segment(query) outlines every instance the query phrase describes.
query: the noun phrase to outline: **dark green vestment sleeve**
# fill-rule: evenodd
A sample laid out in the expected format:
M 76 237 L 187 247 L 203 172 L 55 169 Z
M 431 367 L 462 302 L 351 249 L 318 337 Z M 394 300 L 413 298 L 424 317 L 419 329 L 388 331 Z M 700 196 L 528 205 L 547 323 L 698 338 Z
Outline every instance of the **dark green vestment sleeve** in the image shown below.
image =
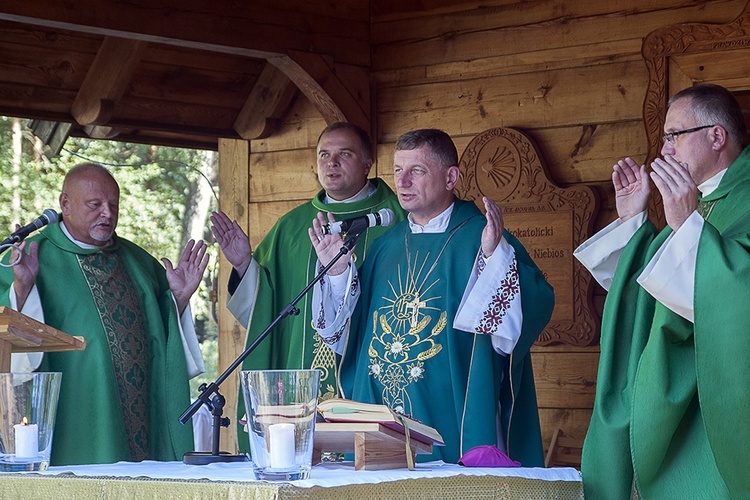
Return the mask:
M 108 345 L 105 323 L 118 322 L 125 331 L 137 323 L 145 326 L 145 341 L 149 358 L 146 365 L 132 372 L 127 376 L 141 376 L 146 388 L 147 435 L 142 442 L 147 443 L 146 458 L 158 460 L 177 460 L 193 448 L 192 425 L 180 425 L 178 418 L 189 403 L 188 377 L 184 351 L 179 331 L 179 321 L 163 266 L 155 259 L 129 241 L 115 237 L 115 244 L 103 250 L 84 250 L 72 243 L 62 232 L 58 225 L 48 227 L 32 238 L 38 241 L 40 269 L 36 282 L 40 296 L 46 323 L 68 334 L 85 337 L 86 350 L 45 354 L 40 370 L 63 372 L 61 390 L 54 434 L 51 462 L 55 465 L 114 462 L 132 459 L 123 417 L 111 351 Z M 94 296 L 99 293 L 100 304 L 124 304 L 118 294 L 126 292 L 126 284 L 118 288 L 117 283 L 103 291 L 94 292 L 89 286 L 82 270 L 83 258 L 100 251 L 116 253 L 130 279 L 140 302 L 140 318 L 131 317 L 135 312 L 124 307 L 104 311 L 98 310 Z M 7 305 L 9 288 L 13 280 L 12 270 L 4 268 L 0 270 L 0 301 Z M 119 351 L 129 348 L 128 342 L 113 347 Z
M 494 352 L 489 335 L 460 331 L 453 328 L 453 322 L 478 251 L 485 219 L 473 203 L 456 200 L 447 232 L 436 234 L 411 234 L 407 221 L 395 226 L 373 244 L 360 272 L 362 293 L 354 313 L 341 370 L 342 388 L 346 397 L 359 401 L 390 405 L 437 429 L 446 441 L 446 447 L 435 447 L 432 455 L 418 455 L 420 461 L 440 459 L 455 464 L 463 453 L 476 446 L 505 442 L 510 456 L 528 466 L 541 466 L 543 461 L 539 423 L 529 349 L 549 320 L 553 306 L 552 290 L 518 241 L 506 232 L 505 236 L 516 250 L 524 319 L 521 337 L 512 355 L 502 356 Z M 501 424 L 502 440 L 497 437 L 498 405 L 502 404 Z M 503 291 L 504 283 L 498 283 L 499 291 Z
M 305 287 L 317 275 L 315 265 L 317 258 L 309 239 L 308 230 L 318 212 L 331 212 L 340 220 L 377 212 L 383 208 L 389 208 L 394 211 L 397 223 L 405 217 L 395 195 L 385 182 L 379 179 L 370 179 L 376 187 L 375 193 L 365 199 L 351 203 L 323 203 L 325 192 L 320 192 L 313 200 L 298 207 L 281 217 L 254 251 L 253 257 L 260 266 L 260 272 L 256 299 L 253 310 L 249 314 L 249 322 L 246 341 L 246 348 Z M 320 397 L 332 397 L 338 394 L 336 375 L 337 361 L 333 350 L 323 342 L 312 326 L 313 322 L 311 311 L 312 291 L 298 303 L 299 315 L 286 317 L 274 329 L 243 362 L 242 369 L 303 369 L 316 368 L 322 371 Z M 359 237 L 355 251 L 358 264 L 362 262 L 372 241 L 385 231 L 386 227 L 373 227 L 368 229 Z M 238 440 L 241 451 L 249 451 L 248 434 L 238 428 Z M 240 394 L 238 402 L 238 418 L 245 414 L 243 396 Z

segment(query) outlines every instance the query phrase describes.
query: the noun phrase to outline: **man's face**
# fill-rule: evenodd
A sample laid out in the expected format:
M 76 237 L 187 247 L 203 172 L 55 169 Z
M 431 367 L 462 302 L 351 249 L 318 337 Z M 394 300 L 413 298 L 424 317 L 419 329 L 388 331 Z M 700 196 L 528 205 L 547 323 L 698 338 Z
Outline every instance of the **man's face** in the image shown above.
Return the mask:
M 458 166 L 452 166 L 443 170 L 434 158 L 426 145 L 412 150 L 399 150 L 394 153 L 394 179 L 396 186 L 396 190 L 401 207 L 412 214 L 413 221 L 423 226 L 427 224 L 430 220 L 444 211 L 453 201 L 453 189 L 457 180 Z
M 712 157 L 713 152 L 711 139 L 712 128 L 707 128 L 679 135 L 674 138 L 674 144 L 664 141 L 661 151 L 662 156 L 670 155 L 681 163 L 686 164 L 691 177 L 696 184 L 700 184 L 708 179 L 713 175 L 712 168 L 715 161 Z M 683 98 L 673 103 L 669 108 L 666 115 L 664 129 L 665 133 L 685 130 L 705 125 L 713 125 L 709 123 L 699 123 L 690 108 L 691 99 Z
M 317 155 L 318 177 L 320 183 L 330 197 L 336 200 L 343 200 L 351 197 L 358 193 L 365 185 L 372 163 L 371 159 L 366 160 L 363 156 L 361 142 L 357 134 L 349 129 L 338 129 L 326 133 L 320 138 L 317 148 Z
M 63 193 L 59 196 L 65 226 L 74 238 L 81 242 L 98 246 L 105 246 L 111 239 L 117 226 L 119 206 L 119 189 L 115 181 L 110 177 L 99 172 L 89 171 L 67 181 Z

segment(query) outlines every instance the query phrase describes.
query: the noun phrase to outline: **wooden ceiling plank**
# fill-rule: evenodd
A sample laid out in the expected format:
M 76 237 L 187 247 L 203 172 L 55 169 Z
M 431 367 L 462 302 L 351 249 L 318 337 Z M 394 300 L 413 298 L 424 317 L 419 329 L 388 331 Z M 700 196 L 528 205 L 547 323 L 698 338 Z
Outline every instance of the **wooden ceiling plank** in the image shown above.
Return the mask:
M 280 119 L 293 98 L 296 87 L 284 73 L 271 64 L 267 63 L 261 73 L 238 116 L 234 124 L 234 130 L 243 138 L 247 140 L 263 139 L 271 135 L 275 131 L 277 119 Z
M 355 9 L 342 9 L 339 1 L 313 5 L 304 0 L 260 0 L 252 2 L 206 2 L 202 0 L 162 0 L 158 2 L 112 0 L 104 6 L 100 0 L 76 0 L 74 9 L 59 0 L 3 0 L 0 4 L 0 19 L 44 27 L 141 40 L 196 49 L 261 58 L 284 54 L 289 50 L 314 51 L 335 55 L 336 60 L 350 64 L 369 65 L 369 14 L 366 4 Z M 309 11 L 316 12 L 312 18 Z
M 71 113 L 80 125 L 106 125 L 110 118 L 114 107 L 114 103 L 122 97 L 147 46 L 146 42 L 109 37 L 105 37 L 71 107 Z

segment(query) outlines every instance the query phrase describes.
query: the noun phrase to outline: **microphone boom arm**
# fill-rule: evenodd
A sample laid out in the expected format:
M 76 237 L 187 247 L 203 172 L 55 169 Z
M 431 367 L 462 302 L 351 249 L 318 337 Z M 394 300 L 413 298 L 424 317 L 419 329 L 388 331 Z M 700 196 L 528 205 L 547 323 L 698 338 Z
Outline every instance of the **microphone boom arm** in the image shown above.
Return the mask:
M 218 387 L 234 370 L 238 368 L 251 352 L 268 336 L 275 326 L 288 316 L 299 314 L 299 309 L 295 306 L 340 258 L 350 252 L 355 245 L 360 234 L 367 227 L 363 227 L 359 232 L 350 231 L 339 252 L 306 286 L 290 303 L 285 306 L 279 314 L 266 328 L 235 360 L 215 381 L 200 388 L 201 393 L 198 397 L 183 413 L 179 418 L 180 423 L 186 424 L 204 403 L 211 409 L 211 401 L 214 395 L 218 393 Z M 216 449 L 216 443 L 219 435 L 214 435 L 214 449 Z

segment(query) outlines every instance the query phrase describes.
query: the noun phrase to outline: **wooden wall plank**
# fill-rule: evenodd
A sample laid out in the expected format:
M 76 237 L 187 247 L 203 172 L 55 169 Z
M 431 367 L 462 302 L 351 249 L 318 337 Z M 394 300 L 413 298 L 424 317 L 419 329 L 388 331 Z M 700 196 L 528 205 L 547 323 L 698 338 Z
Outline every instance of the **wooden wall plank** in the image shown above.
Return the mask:
M 523 3 L 494 8 L 473 9 L 448 15 L 426 15 L 416 23 L 412 19 L 372 24 L 373 49 L 372 54 L 373 66 L 379 69 L 406 67 L 416 64 L 433 64 L 451 61 L 476 59 L 485 54 L 499 55 L 542 50 L 552 47 L 568 47 L 594 45 L 603 41 L 616 40 L 644 36 L 663 25 L 694 21 L 722 23 L 737 16 L 744 6 L 745 0 L 716 0 L 708 5 L 677 0 L 653 2 L 623 9 L 621 3 L 586 0 L 574 2 L 556 2 L 551 0 L 527 6 Z
M 314 149 L 292 150 L 273 153 L 259 153 L 250 156 L 250 202 L 258 203 L 285 200 L 310 200 L 321 188 L 317 178 L 317 167 Z
M 743 78 L 747 81 L 747 49 L 740 49 L 736 50 L 723 50 L 720 58 L 709 52 L 670 56 L 670 64 L 675 64 L 692 82 L 718 82 Z
M 462 80 L 500 75 L 541 72 L 586 66 L 605 65 L 616 62 L 643 61 L 640 52 L 642 37 L 623 40 L 607 41 L 590 46 L 560 47 L 551 47 L 541 50 L 476 58 L 426 65 L 392 69 L 378 72 L 373 77 L 380 87 L 402 84 L 418 84 L 442 81 Z
M 592 411 L 588 409 L 540 409 L 539 414 L 541 426 L 544 429 L 542 437 L 545 451 L 549 445 L 551 436 L 555 428 L 559 427 L 562 428 L 567 436 L 579 439 L 582 443 L 586 433 L 591 416 Z
M 599 124 L 641 119 L 641 106 L 647 83 L 646 66 L 639 62 L 626 62 L 603 66 L 587 67 L 529 74 L 514 75 L 472 80 L 380 89 L 378 96 L 377 118 L 379 123 L 378 136 L 379 142 L 395 141 L 399 134 L 411 129 L 437 127 L 452 135 L 474 134 L 492 127 L 510 127 L 528 129 L 589 123 Z
M 540 408 L 591 409 L 593 405 L 598 357 L 598 353 L 586 352 L 551 353 L 545 352 L 535 352 L 532 356 L 532 360 L 535 377 L 538 404 Z

